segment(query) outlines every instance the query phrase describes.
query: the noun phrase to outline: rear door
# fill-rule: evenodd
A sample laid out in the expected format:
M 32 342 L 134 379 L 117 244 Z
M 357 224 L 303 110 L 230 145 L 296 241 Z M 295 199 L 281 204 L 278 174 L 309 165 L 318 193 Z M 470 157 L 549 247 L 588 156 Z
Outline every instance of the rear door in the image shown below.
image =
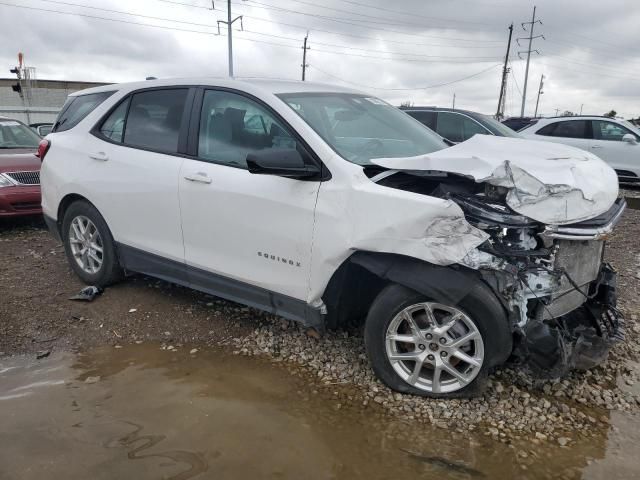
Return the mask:
M 593 135 L 592 152 L 600 157 L 617 170 L 620 176 L 628 176 L 628 172 L 632 172 L 636 176 L 640 176 L 640 137 L 632 131 L 617 123 L 607 120 L 592 120 Z M 627 142 L 622 140 L 623 136 L 629 134 L 633 135 L 636 139 L 636 143 Z
M 261 102 L 237 92 L 213 89 L 202 90 L 197 119 L 191 122 L 200 126 L 192 130 L 190 144 L 194 158 L 185 160 L 180 173 L 179 186 L 186 262 L 193 282 L 228 298 L 236 298 L 257 306 L 270 306 L 284 314 L 293 307 L 280 304 L 285 299 L 273 300 L 266 290 L 305 301 L 308 293 L 314 213 L 320 182 L 299 180 L 267 175 L 252 174 L 247 170 L 246 157 L 248 153 L 271 148 L 297 148 L 299 152 L 305 148 L 283 121 Z
M 91 197 L 106 219 L 116 239 L 122 246 L 121 254 L 126 256 L 130 268 L 144 272 L 157 274 L 162 269 L 159 262 L 142 253 L 157 255 L 184 264 L 184 251 L 180 220 L 178 188 L 179 173 L 184 160 L 180 153 L 186 143 L 187 130 L 185 120 L 188 121 L 193 94 L 189 88 L 155 88 L 135 92 L 120 102 L 93 131 L 86 146 L 88 164 L 91 172 L 85 176 Z M 133 261 L 144 261 L 144 265 L 131 265 Z M 150 262 L 157 263 L 156 268 L 150 268 Z
M 573 146 L 584 150 L 591 151 L 592 139 L 591 122 L 588 120 L 560 120 L 549 124 L 542 127 L 536 131 L 534 135 L 547 138 L 537 138 L 540 140 L 546 140 Z

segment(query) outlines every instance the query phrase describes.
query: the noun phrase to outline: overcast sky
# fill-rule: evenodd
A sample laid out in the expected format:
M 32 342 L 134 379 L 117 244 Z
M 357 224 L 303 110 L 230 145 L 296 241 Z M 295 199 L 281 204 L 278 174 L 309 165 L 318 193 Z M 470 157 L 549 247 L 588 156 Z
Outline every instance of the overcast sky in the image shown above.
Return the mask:
M 518 58 L 518 51 L 527 50 L 527 41 L 514 42 L 516 38 L 527 36 L 520 23 L 530 21 L 534 3 L 542 23 L 535 26 L 535 35 L 544 34 L 532 43 L 540 53 L 531 56 L 526 114 L 533 114 L 541 73 L 546 77 L 539 110 L 544 116 L 567 110 L 600 115 L 613 109 L 626 118 L 640 116 L 640 1 L 636 0 L 269 0 L 232 0 L 233 15 L 244 15 L 242 32 L 238 21 L 233 25 L 235 75 L 300 79 L 303 37 L 309 29 L 307 80 L 348 85 L 369 92 L 395 104 L 408 100 L 418 105 L 450 106 L 455 92 L 457 107 L 495 114 L 509 23 L 515 23 L 506 108 L 507 115 L 519 115 L 526 63 Z M 7 69 L 0 77 L 11 77 L 8 69 L 16 65 L 16 52 L 23 51 L 28 65 L 36 67 L 38 78 L 114 82 L 141 80 L 147 76 L 166 77 L 227 75 L 227 40 L 225 27 L 217 36 L 216 20 L 226 20 L 226 1 L 216 0 L 214 11 L 209 0 L 0 0 L 1 63 Z

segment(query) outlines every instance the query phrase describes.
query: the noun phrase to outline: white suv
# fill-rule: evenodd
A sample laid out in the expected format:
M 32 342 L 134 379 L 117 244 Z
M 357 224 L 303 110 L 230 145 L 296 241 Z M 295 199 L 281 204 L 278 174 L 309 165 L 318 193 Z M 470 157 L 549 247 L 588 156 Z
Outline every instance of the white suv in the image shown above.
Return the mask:
M 365 343 L 374 371 L 385 384 L 398 391 L 433 396 L 470 396 L 479 390 L 488 371 L 514 354 L 545 374 L 559 374 L 571 367 L 594 364 L 619 332 L 620 320 L 615 307 L 615 273 L 601 261 L 605 238 L 622 213 L 625 202 L 617 200 L 616 174 L 597 157 L 566 146 L 480 135 L 449 149 L 437 135 L 406 114 L 376 97 L 332 86 L 301 82 L 182 79 L 104 86 L 72 94 L 41 149 L 43 210 L 50 230 L 63 241 L 71 267 L 88 284 L 107 286 L 130 272 L 140 272 L 262 309 L 322 330 L 359 318 L 365 319 Z
M 621 182 L 635 183 L 640 181 L 640 129 L 627 121 L 613 118 L 593 116 L 574 116 L 566 117 L 544 118 L 520 131 L 521 136 L 525 138 L 556 142 L 576 147 L 594 153 L 614 168 Z

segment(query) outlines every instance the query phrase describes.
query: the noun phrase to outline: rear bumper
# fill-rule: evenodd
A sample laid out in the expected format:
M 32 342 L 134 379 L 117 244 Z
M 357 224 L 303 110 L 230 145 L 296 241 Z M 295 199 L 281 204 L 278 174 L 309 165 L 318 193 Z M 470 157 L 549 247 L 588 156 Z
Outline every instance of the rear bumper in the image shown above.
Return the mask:
M 0 189 L 0 217 L 11 217 L 31 215 L 37 215 L 42 213 L 41 200 L 41 193 L 40 186 L 13 186 L 11 187 L 4 187 Z

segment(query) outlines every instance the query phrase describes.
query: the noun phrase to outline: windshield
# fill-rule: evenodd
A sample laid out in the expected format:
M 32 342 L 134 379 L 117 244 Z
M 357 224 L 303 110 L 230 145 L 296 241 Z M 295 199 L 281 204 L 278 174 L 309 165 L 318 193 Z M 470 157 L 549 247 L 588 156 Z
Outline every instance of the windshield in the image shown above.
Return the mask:
M 510 128 L 494 119 L 493 117 L 486 115 L 482 114 L 483 121 L 496 131 L 497 131 L 500 136 L 519 138 L 523 138 L 519 134 Z
M 430 153 L 448 147 L 439 136 L 405 113 L 377 98 L 354 94 L 330 93 L 296 93 L 278 95 L 288 105 L 341 156 L 348 161 L 361 165 L 372 165 L 371 160 L 377 158 L 390 158 L 415 156 Z
M 618 120 L 620 123 L 624 125 L 631 130 L 631 131 L 636 132 L 640 131 L 640 128 L 637 126 L 626 120 Z
M 29 148 L 37 148 L 40 141 L 41 137 L 35 133 L 32 129 L 21 123 L 15 120 L 0 120 L 0 149 Z

